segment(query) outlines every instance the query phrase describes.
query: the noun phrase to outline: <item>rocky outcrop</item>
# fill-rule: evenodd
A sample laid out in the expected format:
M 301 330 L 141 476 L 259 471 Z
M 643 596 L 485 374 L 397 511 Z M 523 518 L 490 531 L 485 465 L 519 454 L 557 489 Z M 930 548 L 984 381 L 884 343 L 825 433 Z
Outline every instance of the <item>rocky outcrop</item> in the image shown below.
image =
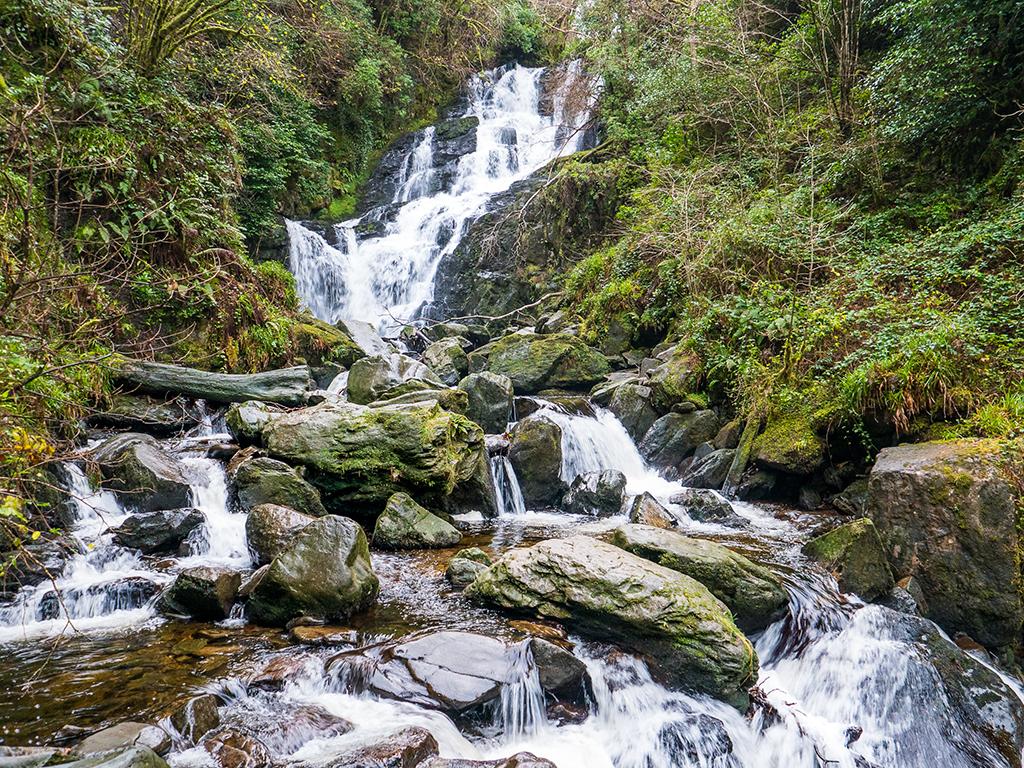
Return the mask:
M 406 491 L 436 508 L 451 512 L 478 510 L 487 515 L 495 514 L 493 490 L 482 430 L 463 416 L 444 411 L 433 404 L 370 408 L 346 403 L 328 402 L 273 418 L 265 427 L 261 436 L 270 454 L 285 461 L 306 466 L 309 480 L 320 489 L 324 505 L 341 513 L 350 512 L 353 506 L 379 511 L 395 491 Z
M 116 378 L 140 391 L 155 394 L 182 395 L 218 403 L 230 403 L 254 400 L 292 406 L 303 404 L 313 385 L 309 367 L 301 366 L 252 374 L 232 374 L 216 373 L 167 364 L 139 361 L 127 361 L 116 371 Z
M 458 383 L 458 388 L 466 393 L 468 398 L 466 413 L 467 417 L 476 422 L 488 434 L 500 434 L 506 431 L 512 412 L 514 389 L 512 382 L 508 377 L 485 371 L 469 374 Z
M 365 534 L 355 522 L 341 517 L 327 516 L 314 521 L 297 533 L 290 546 L 273 560 L 249 594 L 248 613 L 255 622 L 271 625 L 283 625 L 297 616 L 307 616 L 326 621 L 344 619 L 367 607 L 376 599 L 379 583 L 373 571 Z
M 348 378 L 347 389 L 349 400 L 354 403 L 367 404 L 379 399 L 389 390 L 405 382 L 417 379 L 439 385 L 443 385 L 440 379 L 424 364 L 407 356 L 397 353 L 390 353 L 362 358 L 351 367 Z
M 291 508 L 274 504 L 260 504 L 251 509 L 246 519 L 245 528 L 248 545 L 256 563 L 260 565 L 269 563 L 291 545 L 297 533 L 311 523 L 315 518 L 301 513 Z
M 527 506 L 547 507 L 557 505 L 565 489 L 565 484 L 561 477 L 562 459 L 562 432 L 560 427 L 542 414 L 535 414 L 520 420 L 512 432 L 509 453 L 509 459 L 519 479 L 521 491 Z
M 207 566 L 199 566 L 185 569 L 179 573 L 171 587 L 161 596 L 160 603 L 161 610 L 174 614 L 191 616 L 198 619 L 221 620 L 227 618 L 235 601 L 241 581 L 241 573 L 224 568 Z
M 586 345 L 576 337 L 561 334 L 541 335 L 529 333 L 516 333 L 504 337 L 470 354 L 470 369 L 474 371 L 487 370 L 493 373 L 506 376 L 511 380 L 517 394 L 532 394 L 545 389 L 573 389 L 588 388 L 602 379 L 611 370 L 603 355 Z
M 457 545 L 462 537 L 461 533 L 449 523 L 418 504 L 407 493 L 397 493 L 391 496 L 377 520 L 373 535 L 373 545 L 385 549 L 415 549 L 451 547 Z
M 471 597 L 506 609 L 564 621 L 575 630 L 595 638 L 616 642 L 647 656 L 654 672 L 673 684 L 708 693 L 742 707 L 747 703 L 747 689 L 757 678 L 757 659 L 749 642 L 735 626 L 727 608 L 702 585 L 688 576 L 650 562 L 610 544 L 583 536 L 545 541 L 529 548 L 512 550 L 481 575 L 466 589 Z
M 698 410 L 687 413 L 670 413 L 658 419 L 645 434 L 639 446 L 640 452 L 648 462 L 658 467 L 669 468 L 677 467 L 684 459 L 690 456 L 699 445 L 714 438 L 720 426 L 718 419 L 711 410 Z
M 685 536 L 675 532 L 644 525 L 626 525 L 615 530 L 610 538 L 612 543 L 634 554 L 695 579 L 706 587 L 731 610 L 737 624 L 742 630 L 750 632 L 762 629 L 783 615 L 790 599 L 780 579 L 769 570 L 717 543 Z
M 574 514 L 586 514 L 604 517 L 619 514 L 624 501 L 626 484 L 626 476 L 620 471 L 612 469 L 599 472 L 593 472 L 578 476 L 572 483 L 562 502 L 563 509 Z
M 158 441 L 149 435 L 126 433 L 110 438 L 92 451 L 90 458 L 99 468 L 104 480 L 104 486 L 115 492 L 125 507 L 139 512 L 185 508 L 191 504 L 191 486 L 186 476 L 182 465 L 162 448 Z
M 886 558 L 886 554 L 876 528 L 870 519 L 862 519 L 845 524 L 808 542 L 804 547 L 804 552 L 819 562 L 834 575 L 842 591 L 856 594 L 865 600 L 872 601 L 889 594 L 895 583 Z
M 205 518 L 200 510 L 193 508 L 171 510 L 159 510 L 131 515 L 117 528 L 113 531 L 114 540 L 121 546 L 138 550 L 146 554 L 151 554 L 160 552 L 171 553 L 177 552 L 193 531 L 203 525 Z
M 911 575 L 919 582 L 928 606 L 927 616 L 951 632 L 962 631 L 991 648 L 1018 642 L 1024 614 L 1021 592 L 1019 520 L 1020 512 L 1005 470 L 1019 460 L 1018 448 L 992 441 L 963 441 L 899 446 L 882 450 L 870 474 L 866 514 L 876 525 L 897 580 Z
M 270 504 L 288 507 L 303 514 L 319 518 L 327 513 L 322 503 L 319 491 L 303 479 L 295 469 L 284 463 L 267 457 L 254 456 L 240 461 L 233 461 L 229 468 L 240 505 L 246 509 L 252 509 L 259 505 Z

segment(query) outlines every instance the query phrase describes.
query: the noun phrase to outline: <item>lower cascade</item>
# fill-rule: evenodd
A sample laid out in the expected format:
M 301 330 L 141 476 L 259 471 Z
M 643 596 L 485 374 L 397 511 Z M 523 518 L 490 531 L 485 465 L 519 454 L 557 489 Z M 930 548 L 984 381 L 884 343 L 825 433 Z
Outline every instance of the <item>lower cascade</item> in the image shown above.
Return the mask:
M 221 407 L 188 401 L 201 415 L 171 436 L 103 428 L 60 468 L 62 533 L 25 547 L 33 559 L 10 570 L 21 578 L 0 609 L 0 757 L 27 768 L 84 758 L 81 768 L 244 768 L 382 766 L 420 768 L 1020 768 L 1024 741 L 1024 692 L 984 648 L 929 621 L 909 579 L 897 586 L 873 521 L 826 510 L 729 500 L 723 488 L 743 458 L 742 426 L 682 397 L 649 415 L 601 393 L 606 384 L 649 391 L 652 356 L 623 365 L 628 378 L 566 328 L 551 332 L 511 322 L 494 340 L 487 324 L 430 323 L 437 265 L 506 191 L 557 159 L 584 148 L 593 99 L 574 105 L 570 89 L 599 89 L 574 62 L 552 81 L 552 70 L 510 65 L 473 78 L 463 103 L 447 120 L 404 137 L 385 157 L 359 217 L 328 226 L 289 220 L 290 264 L 301 300 L 321 321 L 358 324 L 360 353 L 349 366 L 297 367 L 284 372 L 311 381 L 300 397 L 232 394 Z M 849 549 L 878 545 L 849 568 Z M 861 533 L 855 544 L 821 537 Z

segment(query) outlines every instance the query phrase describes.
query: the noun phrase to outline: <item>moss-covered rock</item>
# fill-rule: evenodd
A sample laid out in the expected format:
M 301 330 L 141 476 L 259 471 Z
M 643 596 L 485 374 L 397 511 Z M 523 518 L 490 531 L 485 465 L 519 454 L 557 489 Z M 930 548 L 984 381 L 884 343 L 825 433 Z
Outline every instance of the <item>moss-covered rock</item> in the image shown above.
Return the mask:
M 566 484 L 561 477 L 562 459 L 562 432 L 560 427 L 542 414 L 537 413 L 520 420 L 512 432 L 509 453 L 509 459 L 518 478 L 525 502 L 529 506 L 547 507 L 557 505 L 566 489 Z
M 457 545 L 462 537 L 461 533 L 452 525 L 420 505 L 407 494 L 400 492 L 390 497 L 383 511 L 377 520 L 373 535 L 373 544 L 383 549 L 416 549 L 449 547 Z
M 446 385 L 453 386 L 459 382 L 468 372 L 469 365 L 465 347 L 469 345 L 465 339 L 458 337 L 451 337 L 442 339 L 432 343 L 423 351 L 423 363 L 434 372 Z
M 299 355 L 312 365 L 319 365 L 329 362 L 348 367 L 367 354 L 342 328 L 333 326 L 311 316 L 305 316 L 302 322 L 294 323 L 291 327 L 292 341 Z
M 662 362 L 650 370 L 647 382 L 653 393 L 653 400 L 660 409 L 667 410 L 673 405 L 687 399 L 691 393 L 698 391 L 699 376 L 701 368 L 700 360 L 695 353 L 680 344 L 673 347 L 657 356 Z
M 315 518 L 301 513 L 289 507 L 276 504 L 261 504 L 252 508 L 246 519 L 245 528 L 248 545 L 254 557 L 254 561 L 259 565 L 267 564 L 289 547 L 297 533 L 311 523 Z
M 309 480 L 320 489 L 325 506 L 343 513 L 353 505 L 380 511 L 391 494 L 404 490 L 436 508 L 454 512 L 476 509 L 488 515 L 494 513 L 493 489 L 482 431 L 478 426 L 461 415 L 450 413 L 433 404 L 369 408 L 348 403 L 326 402 L 316 406 L 276 416 L 263 428 L 263 441 L 271 455 L 291 463 L 306 466 Z
M 592 638 L 616 642 L 647 656 L 654 672 L 674 685 L 715 695 L 739 707 L 746 707 L 748 687 L 756 681 L 758 664 L 753 648 L 733 622 L 726 606 L 693 578 L 643 559 L 612 545 L 583 535 L 545 541 L 531 547 L 508 552 L 467 587 L 468 596 L 512 611 L 561 620 Z
M 950 632 L 962 631 L 991 648 L 1018 643 L 1024 615 L 1021 584 L 1020 510 L 1011 480 L 1024 468 L 1020 444 L 986 440 L 960 440 L 883 448 L 870 474 L 866 513 L 875 522 L 897 580 L 911 575 L 919 582 L 928 606 L 927 616 Z
M 715 542 L 689 537 L 676 532 L 645 525 L 626 525 L 615 530 L 610 538 L 612 543 L 632 553 L 693 578 L 705 586 L 732 611 L 737 625 L 746 632 L 761 630 L 785 614 L 788 604 L 788 595 L 780 578 L 766 568 Z
M 489 555 L 481 549 L 474 547 L 458 551 L 449 562 L 445 574 L 448 581 L 455 587 L 464 587 L 471 583 L 476 577 L 490 566 L 493 562 Z
M 562 334 L 541 335 L 530 333 L 518 333 L 503 337 L 470 355 L 471 371 L 486 370 L 510 378 L 517 394 L 533 394 L 545 389 L 573 389 L 588 388 L 603 378 L 610 370 L 609 364 L 602 354 L 589 347 L 576 337 Z
M 178 574 L 173 584 L 160 599 L 161 609 L 174 614 L 184 614 L 199 619 L 221 620 L 227 618 L 235 601 L 241 581 L 240 573 L 225 568 L 205 566 L 184 569 Z
M 285 506 L 307 515 L 318 517 L 327 514 L 321 500 L 319 491 L 301 477 L 297 470 L 282 462 L 266 457 L 254 457 L 231 466 L 230 470 L 239 502 L 243 508 L 250 509 L 263 504 L 271 504 Z
M 804 547 L 804 552 L 822 564 L 834 574 L 843 592 L 855 593 L 865 600 L 875 600 L 888 594 L 895 584 L 892 573 L 886 558 L 886 554 L 876 528 L 870 519 L 862 518 L 837 528 L 808 542 Z
M 270 404 L 257 401 L 248 401 L 234 404 L 228 408 L 225 418 L 229 432 L 240 445 L 259 445 L 261 438 L 261 431 L 274 415 L 284 412 L 280 407 Z
M 367 404 L 379 399 L 389 390 L 406 382 L 418 379 L 437 386 L 443 386 L 443 382 L 424 364 L 407 356 L 395 353 L 363 357 L 350 368 L 347 385 L 348 398 L 354 403 Z
M 780 416 L 769 420 L 764 430 L 755 440 L 752 449 L 752 459 L 761 467 L 796 475 L 810 475 L 824 467 L 826 462 L 826 445 L 811 419 L 802 412 Z
M 168 436 L 181 432 L 198 424 L 199 420 L 195 409 L 183 398 L 168 400 L 140 395 L 114 394 L 101 410 L 91 414 L 88 418 L 89 425 L 137 431 L 158 436 Z
M 309 616 L 327 621 L 346 619 L 354 613 L 368 607 L 377 597 L 379 582 L 372 568 L 366 537 L 358 524 L 345 518 L 329 516 L 314 521 L 297 533 L 291 545 L 273 560 L 249 594 L 248 610 L 252 619 L 258 623 L 279 626 L 298 616 Z
M 512 411 L 514 392 L 513 383 L 508 377 L 485 371 L 470 374 L 459 382 L 458 388 L 467 394 L 466 415 L 478 424 L 487 434 L 500 434 L 506 431 Z
M 92 451 L 89 459 L 99 467 L 105 487 L 115 492 L 124 507 L 140 512 L 185 508 L 191 504 L 191 485 L 180 462 L 165 451 L 156 439 L 148 435 L 132 433 L 125 433 L 108 439 Z

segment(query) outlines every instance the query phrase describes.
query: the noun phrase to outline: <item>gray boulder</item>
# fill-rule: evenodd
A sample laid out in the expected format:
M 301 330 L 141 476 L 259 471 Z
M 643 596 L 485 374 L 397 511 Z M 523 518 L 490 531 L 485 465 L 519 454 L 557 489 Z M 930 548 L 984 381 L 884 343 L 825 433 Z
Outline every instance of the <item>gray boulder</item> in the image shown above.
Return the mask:
M 336 757 L 326 764 L 325 768 L 417 768 L 438 755 L 438 744 L 430 732 L 422 727 L 409 727 L 401 730 L 376 743 L 355 748 Z
M 608 402 L 608 408 L 621 422 L 635 442 L 640 442 L 658 418 L 658 413 L 652 403 L 653 392 L 651 388 L 637 383 L 627 382 L 615 388 Z
M 621 512 L 625 495 L 626 477 L 620 470 L 605 470 L 600 472 L 593 472 L 578 476 L 572 483 L 562 502 L 563 509 L 574 514 L 589 514 L 601 517 L 616 515 Z
M 295 617 L 304 615 L 327 621 L 346 619 L 354 613 L 367 607 L 375 600 L 379 589 L 379 582 L 373 571 L 366 539 L 361 527 L 349 519 L 327 515 L 314 521 L 297 533 L 290 547 L 276 557 L 249 593 L 248 612 L 255 622 L 270 625 L 283 625 Z
M 508 377 L 486 371 L 470 374 L 459 382 L 458 387 L 468 395 L 466 415 L 478 424 L 487 434 L 499 434 L 505 432 L 512 412 L 514 390 L 512 382 Z
M 239 572 L 219 567 L 199 566 L 185 569 L 178 574 L 174 582 L 160 600 L 160 607 L 164 612 L 187 615 L 199 619 L 221 620 L 228 617 L 237 596 L 241 581 L 241 576 Z
M 366 321 L 343 319 L 335 323 L 336 327 L 343 331 L 360 351 L 366 356 L 389 354 L 391 350 L 390 346 L 383 340 L 374 326 Z
M 176 552 L 187 539 L 191 533 L 203 525 L 205 518 L 200 510 L 191 507 L 183 509 L 165 510 L 137 513 L 128 517 L 113 533 L 114 541 L 121 546 L 139 550 L 146 554 L 161 552 Z
M 886 553 L 875 527 L 870 519 L 864 518 L 846 524 L 813 539 L 804 546 L 803 551 L 833 573 L 842 591 L 856 594 L 868 601 L 876 600 L 888 594 L 894 588 L 895 582 L 886 558 Z
M 654 673 L 673 684 L 715 695 L 741 708 L 747 706 L 747 688 L 757 680 L 757 658 L 749 642 L 734 624 L 727 607 L 698 582 L 687 576 L 648 561 L 605 542 L 582 536 L 545 541 L 528 548 L 509 551 L 465 590 L 469 597 L 513 611 L 556 619 L 595 639 L 617 642 L 647 657 Z
M 228 430 L 237 442 L 241 445 L 259 445 L 261 440 L 261 431 L 274 415 L 282 413 L 282 409 L 271 404 L 254 401 L 248 401 L 234 404 L 227 410 L 225 418 Z
M 166 754 L 171 748 L 171 739 L 168 733 L 158 726 L 141 722 L 125 721 L 101 730 L 91 735 L 75 746 L 73 753 L 77 755 L 88 755 L 133 747 L 141 747 L 149 749 L 158 754 Z
M 658 419 L 645 434 L 638 449 L 647 461 L 656 466 L 667 468 L 676 467 L 702 443 L 713 439 L 719 427 L 719 420 L 711 410 L 701 410 L 688 413 L 670 413 Z
M 556 505 L 563 495 L 567 485 L 561 476 L 562 464 L 562 432 L 560 427 L 542 414 L 534 414 L 519 421 L 512 432 L 509 453 L 509 459 L 516 473 L 527 506 L 548 507 Z
M 688 537 L 675 532 L 642 525 L 625 525 L 613 532 L 611 542 L 627 551 L 693 578 L 705 586 L 732 611 L 737 625 L 746 633 L 762 629 L 781 617 L 786 611 L 790 599 L 780 579 L 768 569 L 754 563 L 747 558 L 714 542 Z
M 144 434 L 126 433 L 108 439 L 92 451 L 89 459 L 97 465 L 104 479 L 104 486 L 115 492 L 125 507 L 138 512 L 184 508 L 189 506 L 192 500 L 192 489 L 181 464 L 164 450 L 155 438 Z
M 575 336 L 560 334 L 541 335 L 530 333 L 515 333 L 504 337 L 470 354 L 470 371 L 486 370 L 509 377 L 517 394 L 533 394 L 545 389 L 576 389 L 588 387 L 603 379 L 611 368 L 601 353 L 587 346 Z
M 327 512 L 322 503 L 319 491 L 302 477 L 298 471 L 283 462 L 266 457 L 254 457 L 234 462 L 228 468 L 234 484 L 240 505 L 247 510 L 262 504 L 271 504 L 289 507 L 301 513 L 315 517 L 324 516 Z
M 199 421 L 194 408 L 183 398 L 169 400 L 130 394 L 114 394 L 103 410 L 89 415 L 87 422 L 93 426 L 126 429 L 164 437 L 177 434 L 197 425 Z
M 248 545 L 254 557 L 254 561 L 259 565 L 267 564 L 289 547 L 298 532 L 314 521 L 315 518 L 284 506 L 273 504 L 261 504 L 252 508 L 246 519 L 245 529 Z
M 381 514 L 377 519 L 373 535 L 373 544 L 383 549 L 408 549 L 441 548 L 455 546 L 461 541 L 462 535 L 453 525 L 422 507 L 406 493 L 401 492 L 392 495 Z
M 464 348 L 469 343 L 464 339 L 455 337 L 442 339 L 427 346 L 423 354 L 423 363 L 434 372 L 443 383 L 449 386 L 455 386 L 468 372 L 468 358 Z
M 677 527 L 678 521 L 674 515 L 665 507 L 649 492 L 645 492 L 633 498 L 630 506 L 628 518 L 631 523 L 647 525 L 663 529 L 669 529 Z
M 734 449 L 720 449 L 709 452 L 700 459 L 695 455 L 695 460 L 681 477 L 681 482 L 688 487 L 719 490 L 723 487 L 736 452 Z
M 737 514 L 730 503 L 712 490 L 696 488 L 685 488 L 670 498 L 670 502 L 681 506 L 683 510 L 691 519 L 701 522 L 716 523 L 732 527 L 747 527 L 748 523 L 744 518 Z
M 443 386 L 443 382 L 426 365 L 399 353 L 388 353 L 363 358 L 355 362 L 349 371 L 348 384 L 348 396 L 350 401 L 360 404 L 368 404 L 377 400 L 386 392 L 399 384 L 416 379 Z
M 492 563 L 490 556 L 481 549 L 475 547 L 461 550 L 454 555 L 447 566 L 445 575 L 450 584 L 456 587 L 465 587 Z

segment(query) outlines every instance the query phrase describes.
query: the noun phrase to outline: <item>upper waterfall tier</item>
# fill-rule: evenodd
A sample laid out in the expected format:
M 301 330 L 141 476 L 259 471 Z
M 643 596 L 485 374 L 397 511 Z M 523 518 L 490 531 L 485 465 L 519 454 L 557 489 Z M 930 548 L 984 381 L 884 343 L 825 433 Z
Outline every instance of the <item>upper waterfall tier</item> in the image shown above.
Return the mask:
M 320 318 L 332 323 L 342 319 L 365 320 L 388 332 L 413 319 L 432 298 L 434 277 L 440 259 L 455 249 L 470 222 L 482 214 L 495 197 L 556 158 L 583 149 L 595 89 L 576 63 L 555 70 L 509 66 L 477 76 L 470 81 L 463 114 L 403 138 L 385 155 L 368 188 L 364 204 L 370 208 L 363 216 L 317 232 L 297 222 L 289 222 L 290 264 L 301 300 Z

